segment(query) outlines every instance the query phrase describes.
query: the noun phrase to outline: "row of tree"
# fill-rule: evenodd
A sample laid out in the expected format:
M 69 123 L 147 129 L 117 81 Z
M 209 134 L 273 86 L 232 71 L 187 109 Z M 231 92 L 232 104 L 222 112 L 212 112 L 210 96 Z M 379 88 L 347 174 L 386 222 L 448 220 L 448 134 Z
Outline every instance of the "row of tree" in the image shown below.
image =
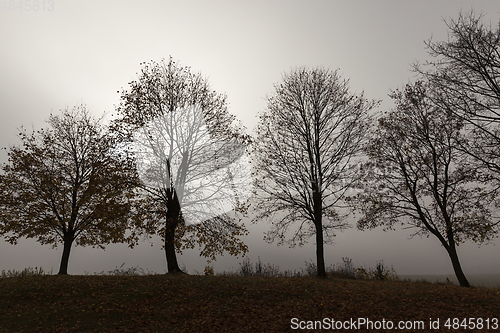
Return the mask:
M 116 117 L 108 128 L 80 107 L 49 118 L 49 129 L 30 134 L 21 131 L 22 146 L 9 149 L 9 160 L 0 176 L 0 233 L 13 244 L 20 237 L 35 237 L 42 243 L 65 244 L 59 274 L 66 274 L 70 249 L 73 243 L 103 247 L 110 242 L 125 242 L 134 247 L 142 235 L 159 235 L 163 238 L 169 273 L 179 271 L 175 252 L 186 248 L 201 247 L 201 254 L 212 259 L 226 251 L 234 255 L 243 254 L 249 249 L 238 237 L 247 232 L 240 219 L 250 201 L 255 201 L 259 212 L 254 221 L 270 220 L 273 226 L 266 236 L 267 241 L 302 245 L 313 235 L 316 241 L 318 276 L 326 276 L 323 245 L 333 239 L 335 231 L 348 227 L 347 219 L 351 212 L 362 213 L 356 225 L 362 230 L 382 226 L 390 230 L 400 222 L 416 229 L 415 235 L 436 236 L 448 253 L 461 286 L 469 286 L 457 255 L 456 246 L 468 239 L 481 244 L 498 236 L 499 222 L 496 213 L 500 183 L 500 29 L 485 25 L 480 17 L 471 12 L 448 22 L 449 39 L 441 42 L 427 41 L 431 61 L 413 66 L 419 80 L 391 93 L 395 108 L 379 114 L 373 111 L 380 103 L 352 93 L 347 82 L 332 70 L 299 68 L 289 72 L 268 98 L 268 107 L 261 113 L 255 139 L 246 135 L 243 128 L 227 110 L 226 97 L 211 90 L 203 77 L 172 61 L 144 64 L 138 79 L 122 92 Z M 250 171 L 246 149 L 251 147 L 254 164 Z M 252 182 L 255 188 L 249 201 Z
M 263 211 L 259 218 L 270 217 L 274 227 L 267 235 L 269 240 L 287 241 L 292 245 L 301 244 L 312 235 L 316 235 L 318 275 L 325 276 L 323 244 L 332 239 L 333 230 L 345 228 L 347 215 L 339 213 L 346 207 L 362 214 L 357 223 L 358 229 L 368 229 L 380 226 L 390 229 L 400 223 L 415 229 L 414 235 L 435 236 L 448 253 L 460 285 L 469 286 L 458 257 L 456 247 L 467 239 L 479 243 L 487 242 L 497 236 L 499 231 L 498 207 L 500 140 L 500 27 L 493 28 L 484 24 L 481 16 L 472 12 L 447 22 L 449 40 L 440 42 L 429 40 L 426 44 L 432 61 L 414 64 L 414 70 L 419 76 L 419 80 L 391 93 L 396 108 L 379 114 L 370 112 L 378 103 L 349 93 L 345 82 L 334 72 L 322 69 L 299 69 L 286 76 L 268 101 L 268 108 L 261 116 L 255 146 L 257 165 L 261 177 L 256 179 L 259 207 Z M 348 190 L 357 194 L 345 195 Z
M 211 90 L 206 79 L 171 60 L 167 62 L 145 64 L 138 80 L 129 83 L 130 89 L 123 91 L 115 119 L 106 127 L 101 120 L 91 116 L 84 106 L 64 110 L 60 115 L 51 115 L 48 120 L 49 128 L 29 134 L 24 128 L 19 135 L 23 146 L 10 148 L 8 152 L 9 162 L 3 165 L 3 172 L 0 176 L 0 233 L 13 245 L 21 237 L 36 238 L 41 244 L 64 244 L 59 274 L 67 274 L 70 250 L 73 244 L 97 246 L 101 248 L 110 243 L 126 243 L 133 248 L 143 236 L 159 235 L 163 239 L 168 268 L 168 272 L 180 272 L 175 252 L 199 246 L 202 255 L 211 259 L 225 252 L 235 255 L 247 253 L 248 248 L 238 237 L 248 232 L 237 216 L 226 214 L 233 209 L 244 212 L 247 195 L 238 189 L 250 179 L 250 170 L 245 167 L 245 146 L 250 139 L 227 110 L 226 97 Z

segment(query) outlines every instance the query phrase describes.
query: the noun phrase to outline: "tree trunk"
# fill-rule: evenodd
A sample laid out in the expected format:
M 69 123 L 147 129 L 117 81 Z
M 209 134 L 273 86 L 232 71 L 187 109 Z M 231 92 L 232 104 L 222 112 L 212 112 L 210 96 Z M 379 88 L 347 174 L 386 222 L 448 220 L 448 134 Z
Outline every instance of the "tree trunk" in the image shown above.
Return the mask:
M 164 244 L 167 263 L 167 269 L 168 273 L 177 273 L 182 272 L 178 265 L 175 248 L 175 232 L 176 228 L 180 221 L 180 206 L 175 190 L 169 190 L 167 193 L 168 197 L 166 218 L 165 237 L 165 244 Z
M 178 221 L 174 221 L 175 217 L 168 218 L 167 216 L 165 235 L 165 244 L 164 244 L 167 263 L 167 269 L 168 273 L 175 273 L 182 272 L 178 265 L 175 248 L 175 231 Z
M 326 273 L 324 257 L 324 253 L 323 234 L 322 225 L 321 223 L 316 225 L 316 245 L 317 267 L 317 275 L 320 277 L 326 277 Z
M 316 188 L 313 194 L 315 217 L 315 221 L 314 221 L 316 229 L 316 245 L 317 267 L 317 277 L 326 277 L 326 273 L 324 257 L 324 242 L 323 238 L 322 217 L 322 204 L 321 195 Z
M 69 258 L 71 248 L 73 240 L 73 236 L 69 235 L 65 235 L 64 239 L 63 252 L 61 261 L 60 265 L 60 269 L 58 273 L 60 275 L 67 275 L 67 273 Z
M 459 261 L 458 255 L 456 251 L 456 248 L 454 244 L 451 244 L 447 249 L 447 251 L 451 259 L 454 271 L 458 281 L 459 281 L 460 286 L 465 287 L 470 287 L 470 285 L 465 275 L 462 270 L 461 265 Z

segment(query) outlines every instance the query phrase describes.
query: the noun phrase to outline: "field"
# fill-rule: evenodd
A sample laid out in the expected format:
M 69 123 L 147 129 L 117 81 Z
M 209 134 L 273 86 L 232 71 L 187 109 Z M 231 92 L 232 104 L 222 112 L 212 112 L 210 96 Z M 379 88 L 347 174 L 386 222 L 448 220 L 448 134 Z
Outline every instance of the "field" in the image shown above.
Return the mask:
M 448 318 L 474 318 L 474 324 L 482 317 L 484 329 L 487 323 L 492 327 L 496 318 L 500 318 L 500 290 L 487 288 L 462 288 L 455 285 L 418 282 L 355 280 L 333 278 L 323 279 L 312 277 L 208 276 L 178 274 L 166 275 L 118 276 L 65 276 L 49 275 L 0 278 L 0 332 L 275 332 L 294 331 L 291 327 L 312 327 L 322 325 L 323 331 L 338 320 L 356 322 L 361 318 L 372 321 L 372 325 L 388 325 L 391 320 L 395 326 L 402 320 L 407 327 L 423 321 L 424 330 L 392 330 L 392 332 L 429 331 L 429 320 L 440 319 L 440 330 L 445 330 L 444 324 Z M 357 329 L 351 326 L 349 332 L 368 331 L 366 326 L 355 325 Z M 465 331 L 463 325 L 453 332 Z

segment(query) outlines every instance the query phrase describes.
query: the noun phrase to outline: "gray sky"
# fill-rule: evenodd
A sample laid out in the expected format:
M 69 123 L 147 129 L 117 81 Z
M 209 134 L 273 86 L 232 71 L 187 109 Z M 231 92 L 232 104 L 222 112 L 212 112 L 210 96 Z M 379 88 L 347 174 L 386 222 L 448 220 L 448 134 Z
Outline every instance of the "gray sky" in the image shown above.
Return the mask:
M 113 111 L 120 98 L 117 91 L 127 87 L 128 82 L 137 78 L 141 62 L 172 58 L 207 77 L 213 89 L 228 94 L 230 109 L 251 132 L 257 122 L 256 114 L 265 108 L 265 97 L 280 79 L 282 73 L 296 66 L 322 66 L 333 69 L 339 68 L 344 78 L 350 78 L 353 92 L 364 91 L 367 98 L 382 99 L 381 109 L 393 106 L 386 94 L 392 89 L 398 88 L 414 78 L 409 65 L 416 60 L 425 60 L 426 52 L 423 42 L 432 36 L 437 40 L 446 39 L 446 28 L 442 18 L 456 17 L 460 10 L 482 12 L 495 24 L 500 19 L 500 7 L 497 0 L 360 1 L 257 1 L 81 1 L 45 0 L 45 11 L 41 5 L 37 11 L 0 9 L 0 147 L 18 144 L 17 130 L 20 126 L 41 128 L 49 114 L 67 106 L 83 103 L 96 115 Z M 435 238 L 408 240 L 408 230 L 385 233 L 380 230 L 362 232 L 353 229 L 338 234 L 335 245 L 325 247 L 327 265 L 340 262 L 343 257 L 350 257 L 358 265 L 374 266 L 379 259 L 393 266 L 398 274 L 446 274 L 454 272 L 446 253 Z M 69 264 L 69 274 L 78 274 L 111 270 L 125 262 L 125 267 L 136 266 L 163 273 L 166 267 L 165 257 L 158 239 L 152 245 L 146 242 L 132 250 L 123 245 L 111 245 L 105 251 L 89 248 L 73 247 Z M 305 261 L 316 258 L 313 242 L 302 248 L 291 249 L 264 243 L 262 232 L 269 228 L 266 224 L 250 225 L 247 221 L 251 234 L 247 238 L 252 262 L 259 256 L 263 262 L 279 265 L 281 269 L 301 269 Z M 55 250 L 31 240 L 22 240 L 15 247 L 0 240 L 0 269 L 22 269 L 29 266 L 58 271 L 62 248 Z M 458 248 L 465 274 L 500 273 L 498 262 L 500 250 L 498 246 L 465 244 Z M 194 249 L 177 258 L 191 272 L 204 270 L 205 262 Z M 216 271 L 238 267 L 239 260 L 226 255 L 215 263 Z M 6 162 L 6 153 L 1 151 L 0 162 Z

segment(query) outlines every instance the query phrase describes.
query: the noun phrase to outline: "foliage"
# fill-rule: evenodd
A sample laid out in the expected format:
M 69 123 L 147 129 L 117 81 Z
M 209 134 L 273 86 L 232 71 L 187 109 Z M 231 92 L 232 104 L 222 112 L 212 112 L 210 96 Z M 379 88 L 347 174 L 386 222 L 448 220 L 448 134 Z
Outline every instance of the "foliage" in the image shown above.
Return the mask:
M 70 248 L 73 242 L 81 246 L 91 245 L 103 248 L 111 242 L 128 242 L 132 247 L 137 240 L 134 233 L 125 234 L 133 218 L 132 214 L 136 202 L 134 190 L 137 184 L 134 162 L 126 156 L 112 153 L 116 142 L 99 120 L 93 119 L 83 105 L 70 110 L 66 109 L 59 115 L 51 115 L 48 120 L 50 127 L 30 134 L 24 129 L 18 134 L 23 145 L 11 147 L 8 152 L 9 162 L 2 166 L 3 172 L 0 176 L 0 232 L 10 243 L 15 244 L 20 237 L 34 238 L 42 244 L 65 244 L 59 273 L 66 274 Z
M 201 255 L 214 260 L 217 255 L 228 252 L 232 255 L 245 254 L 249 249 L 238 237 L 247 233 L 239 218 L 222 211 L 210 216 L 196 216 L 198 223 L 193 223 L 191 218 L 198 213 L 217 206 L 218 202 L 213 201 L 214 196 L 220 201 L 231 201 L 238 198 L 233 191 L 225 191 L 226 180 L 220 171 L 226 170 L 225 177 L 229 176 L 232 182 L 236 179 L 237 171 L 228 167 L 243 154 L 245 145 L 249 142 L 249 138 L 233 116 L 228 112 L 226 97 L 210 89 L 207 80 L 187 67 L 182 67 L 171 59 L 167 61 L 144 63 L 139 78 L 129 83 L 129 90 L 122 90 L 121 103 L 117 110 L 118 117 L 114 122 L 115 131 L 125 137 L 131 143 L 140 146 L 136 156 L 139 166 L 144 165 L 145 176 L 141 180 L 141 185 L 148 200 L 147 210 L 151 215 L 137 226 L 148 234 L 157 234 L 163 238 L 169 272 L 179 270 L 175 253 L 187 248 L 201 247 Z M 227 209 L 243 213 L 246 207 L 243 200 Z M 214 195 L 200 196 L 208 189 L 218 188 Z M 147 156 L 141 159 L 139 154 L 147 150 Z M 226 188 L 238 188 L 238 184 Z M 195 204 L 196 209 L 189 210 Z
M 352 318 L 368 318 L 372 320 L 412 321 L 417 320 L 425 322 L 427 329 L 430 313 L 433 319 L 440 318 L 441 328 L 447 318 L 497 318 L 500 307 L 499 289 L 461 288 L 456 286 L 412 282 L 364 281 L 335 279 L 264 277 L 260 276 L 250 277 L 169 275 L 133 276 L 59 276 L 55 275 L 0 279 L 0 332 L 127 332 L 162 332 L 289 332 L 292 317 L 302 320 L 321 320 L 325 317 L 348 321 Z
M 178 251 L 180 252 L 185 249 L 192 249 L 201 244 L 204 245 L 200 249 L 200 255 L 211 260 L 216 260 L 216 256 L 228 253 L 233 256 L 244 255 L 248 252 L 248 247 L 245 243 L 241 241 L 240 237 L 248 234 L 245 225 L 238 220 L 226 214 L 223 214 L 198 224 L 186 226 L 181 224 L 179 227 L 179 234 L 184 233 L 184 237 L 178 237 Z
M 270 242 L 277 240 L 279 245 L 287 243 L 291 246 L 302 245 L 312 236 L 316 236 L 318 268 L 318 275 L 324 275 L 323 243 L 333 242 L 334 230 L 347 228 L 345 217 L 340 211 L 344 194 L 356 178 L 356 169 L 353 159 L 359 154 L 368 126 L 368 112 L 378 103 L 364 99 L 362 94 L 358 96 L 349 92 L 348 81 L 341 79 L 337 72 L 320 68 L 309 70 L 305 68 L 299 68 L 283 76 L 283 82 L 275 86 L 275 91 L 268 99 L 268 107 L 260 116 L 254 148 L 256 162 L 255 167 L 257 195 L 257 208 L 260 213 L 254 221 L 268 220 L 272 222 L 274 228 L 266 234 L 266 240 Z
M 493 221 L 491 213 L 496 197 L 480 171 L 471 162 L 471 157 L 458 148 L 462 142 L 467 141 L 463 120 L 433 104 L 424 82 L 418 82 L 413 85 L 407 84 L 404 91 L 395 91 L 391 96 L 396 104 L 396 108 L 386 113 L 379 120 L 379 126 L 366 150 L 369 160 L 363 166 L 364 177 L 357 183 L 363 191 L 350 199 L 357 204 L 363 215 L 358 221 L 358 228 L 366 229 L 382 226 L 391 230 L 395 224 L 403 223 L 416 229 L 415 235 L 432 235 L 437 237 L 450 256 L 458 279 L 464 285 L 468 285 L 459 263 L 455 246 L 469 239 L 479 243 L 490 241 L 498 232 L 498 224 Z

